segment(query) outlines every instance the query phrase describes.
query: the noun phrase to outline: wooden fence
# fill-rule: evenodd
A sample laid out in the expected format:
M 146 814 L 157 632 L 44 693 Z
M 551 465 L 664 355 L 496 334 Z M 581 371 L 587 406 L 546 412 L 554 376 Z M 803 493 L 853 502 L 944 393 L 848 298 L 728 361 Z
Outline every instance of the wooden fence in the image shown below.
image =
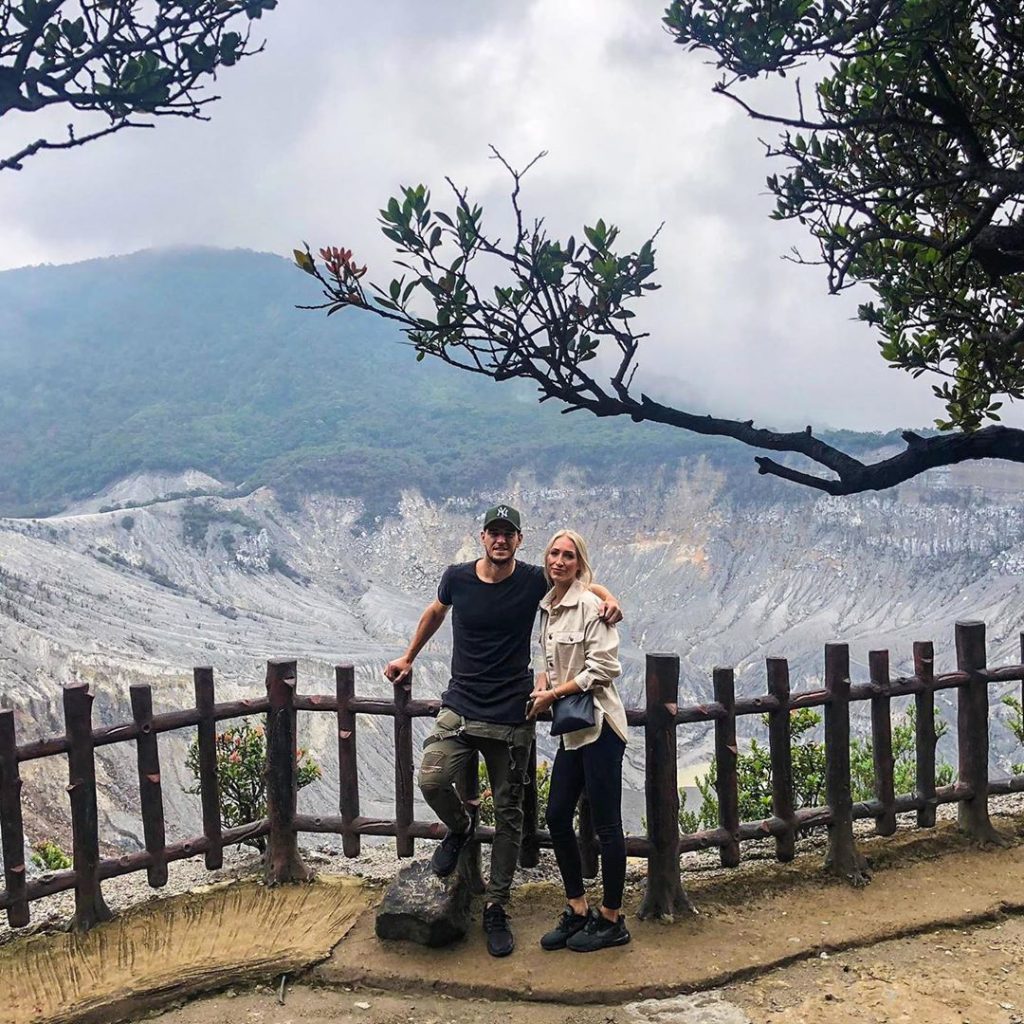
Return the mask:
M 102 896 L 103 880 L 144 869 L 153 888 L 166 884 L 169 862 L 202 855 L 209 870 L 222 866 L 222 847 L 260 836 L 268 836 L 267 878 L 272 884 L 308 878 L 298 847 L 299 833 L 340 833 L 346 856 L 357 856 L 362 835 L 394 836 L 399 857 L 412 856 L 416 838 L 441 839 L 442 825 L 414 819 L 413 719 L 437 714 L 438 701 L 412 699 L 411 679 L 395 689 L 393 701 L 357 697 L 352 665 L 337 666 L 334 695 L 297 695 L 295 661 L 268 662 L 265 697 L 217 704 L 212 668 L 195 668 L 195 708 L 154 715 L 149 686 L 131 686 L 132 722 L 93 729 L 91 717 L 92 696 L 80 682 L 63 688 L 65 735 L 17 745 L 13 710 L 0 710 L 0 819 L 5 879 L 0 901 L 12 928 L 29 924 L 29 903 L 71 888 L 75 894 L 74 926 L 82 931 L 111 916 Z M 648 858 L 648 876 L 640 916 L 665 916 L 689 907 L 680 877 L 680 853 L 717 846 L 723 866 L 737 866 L 742 842 L 773 837 L 778 860 L 792 859 L 797 831 L 813 826 L 828 826 L 828 868 L 848 878 L 859 879 L 861 863 L 851 825 L 856 818 L 873 818 L 878 835 L 895 832 L 897 813 L 915 812 L 918 827 L 934 826 L 937 804 L 958 802 L 960 826 L 975 839 L 993 839 L 988 807 L 989 795 L 1024 790 L 1024 776 L 989 780 L 989 684 L 1024 680 L 1024 664 L 987 670 L 984 623 L 956 624 L 957 671 L 935 675 L 932 643 L 915 643 L 913 676 L 891 679 L 887 651 L 870 652 L 868 681 L 850 684 L 848 646 L 826 644 L 823 689 L 791 693 L 787 660 L 767 658 L 765 695 L 736 698 L 732 668 L 715 668 L 711 703 L 679 706 L 679 658 L 657 653 L 646 658 L 646 707 L 626 710 L 629 725 L 644 729 L 647 836 L 626 838 L 629 855 Z M 19 763 L 67 754 L 74 867 L 27 878 Z M 254 714 L 266 714 L 267 762 L 267 818 L 224 829 L 218 802 L 216 723 Z M 95 748 L 117 743 L 135 743 L 145 850 L 113 858 L 100 857 L 95 764 Z M 197 728 L 203 835 L 167 846 L 157 736 L 177 728 Z M 338 816 L 298 814 L 296 740 L 298 711 L 336 715 L 340 784 Z M 714 723 L 719 827 L 680 835 L 675 734 L 680 725 Z M 395 819 L 370 818 L 361 814 L 357 762 L 358 715 L 388 716 L 394 721 Z M 772 777 L 772 816 L 762 821 L 739 821 L 736 718 L 767 714 Z M 794 808 L 790 711 L 823 706 L 826 761 L 826 806 Z M 916 704 L 916 784 L 914 793 L 895 794 L 890 701 L 911 694 Z M 875 799 L 854 803 L 850 776 L 850 703 L 869 700 L 875 774 Z M 957 689 L 958 779 L 951 785 L 935 787 L 934 694 L 942 689 Z M 536 786 L 527 786 L 521 863 L 532 867 L 550 837 L 538 828 Z M 596 873 L 597 849 L 586 805 L 581 807 L 580 834 L 586 874 Z M 477 797 L 475 769 L 465 778 L 466 798 Z M 493 829 L 479 828 L 478 839 L 491 842 Z

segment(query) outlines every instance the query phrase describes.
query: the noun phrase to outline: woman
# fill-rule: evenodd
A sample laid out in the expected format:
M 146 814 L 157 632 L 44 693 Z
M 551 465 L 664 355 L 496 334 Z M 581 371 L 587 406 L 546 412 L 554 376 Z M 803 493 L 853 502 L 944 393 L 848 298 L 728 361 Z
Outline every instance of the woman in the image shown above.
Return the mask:
M 529 716 L 535 717 L 569 694 L 590 690 L 594 693 L 595 725 L 564 734 L 552 768 L 547 814 L 547 821 L 568 904 L 554 929 L 543 936 L 540 944 L 545 950 L 568 949 L 585 952 L 628 943 L 630 938 L 621 909 L 626 863 L 625 843 L 621 822 L 621 791 L 622 763 L 627 737 L 626 715 L 613 680 L 620 674 L 617 631 L 598 617 L 600 602 L 587 588 L 593 576 L 586 545 L 579 533 L 561 529 L 548 542 L 542 565 L 551 588 L 541 602 L 540 637 L 545 669 L 537 677 Z M 603 903 L 596 911 L 588 908 L 584 887 L 580 854 L 573 826 L 575 807 L 585 787 L 601 851 Z

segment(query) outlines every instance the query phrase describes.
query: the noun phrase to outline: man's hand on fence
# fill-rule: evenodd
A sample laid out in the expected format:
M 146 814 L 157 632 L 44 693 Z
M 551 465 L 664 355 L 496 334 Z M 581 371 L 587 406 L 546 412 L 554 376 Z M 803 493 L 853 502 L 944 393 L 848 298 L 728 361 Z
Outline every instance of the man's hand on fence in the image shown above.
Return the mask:
M 386 665 L 383 671 L 383 676 L 395 685 L 401 684 L 410 674 L 412 667 L 412 659 L 403 656 L 393 660 Z

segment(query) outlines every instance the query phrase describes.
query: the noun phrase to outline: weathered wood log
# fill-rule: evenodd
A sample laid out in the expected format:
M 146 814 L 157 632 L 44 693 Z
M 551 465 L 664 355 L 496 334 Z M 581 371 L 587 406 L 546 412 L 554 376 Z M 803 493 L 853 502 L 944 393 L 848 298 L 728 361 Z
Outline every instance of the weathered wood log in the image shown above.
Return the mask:
M 411 857 L 414 853 L 414 838 L 409 834 L 408 827 L 414 817 L 414 775 L 412 721 L 408 711 L 411 694 L 413 675 L 411 671 L 402 683 L 394 687 L 394 743 L 395 747 L 394 776 L 396 819 L 396 848 L 398 858 Z
M 18 753 L 19 762 L 68 753 L 69 745 L 66 735 L 35 741 L 19 746 Z M 199 709 L 189 708 L 184 710 L 164 713 L 153 717 L 151 731 L 156 734 L 199 725 L 201 718 Z M 216 722 L 264 712 L 268 709 L 266 697 L 228 702 L 216 705 L 214 717 Z M 139 727 L 135 722 L 114 725 L 99 727 L 93 731 L 93 746 L 97 747 L 138 739 Z
M 830 698 L 825 707 L 826 793 L 832 819 L 828 827 L 828 849 L 825 864 L 826 869 L 858 886 L 869 881 L 866 861 L 857 849 L 852 832 L 852 798 L 850 772 L 849 653 L 847 644 L 830 643 L 825 646 L 825 688 Z
M 139 728 L 136 746 L 141 812 L 145 849 L 153 856 L 153 863 L 147 867 L 147 881 L 152 888 L 159 888 L 166 884 L 168 879 L 167 863 L 164 859 L 165 837 L 165 828 L 160 769 L 157 739 L 151 728 L 153 714 L 151 686 L 144 684 L 131 684 L 130 689 L 130 699 L 134 719 Z
M 971 788 L 972 796 L 958 804 L 958 826 L 976 842 L 1001 844 L 1005 842 L 991 824 L 988 808 L 989 715 L 987 682 L 978 675 L 986 666 L 985 623 L 966 620 L 955 624 L 957 668 L 969 674 L 972 680 L 958 691 L 958 778 L 961 783 Z
M 197 728 L 198 752 L 200 771 L 199 782 L 204 835 L 209 839 L 209 846 L 205 854 L 205 864 L 208 870 L 218 870 L 223 864 L 222 841 L 221 837 L 220 792 L 218 774 L 214 682 L 214 676 L 212 667 L 195 667 L 194 672 L 194 686 L 196 705 L 200 718 Z
M 340 815 L 313 815 L 297 814 L 295 820 L 296 831 L 323 834 L 342 834 L 343 823 Z M 397 828 L 393 819 L 382 819 L 363 816 L 354 821 L 350 827 L 361 835 L 394 837 Z M 415 820 L 408 827 L 409 834 L 418 839 L 441 840 L 446 834 L 446 829 L 442 822 Z M 648 858 L 653 851 L 653 845 L 647 837 L 626 836 L 627 853 L 629 857 Z M 493 842 L 495 829 L 488 826 L 478 826 L 475 834 L 477 845 Z M 552 849 L 550 835 L 546 830 L 538 829 L 537 840 L 541 848 Z M 0 909 L 4 905 L 0 899 Z M 950 798 L 949 803 L 957 798 Z M 741 834 L 745 826 L 741 826 Z
M 925 685 L 923 689 L 915 694 L 915 755 L 916 793 L 923 803 L 917 814 L 917 827 L 934 827 L 936 819 L 935 782 L 935 768 L 937 737 L 934 715 L 935 706 L 932 686 L 934 675 L 934 650 L 932 642 L 915 642 L 913 646 L 915 674 Z
M 75 931 L 86 931 L 112 916 L 103 898 L 98 871 L 99 861 L 99 841 L 97 796 L 91 714 L 93 698 L 84 682 L 64 686 L 63 705 L 68 744 L 69 786 L 75 883 L 75 912 L 72 924 Z
M 298 850 L 295 822 L 297 810 L 297 723 L 293 700 L 296 682 L 297 666 L 295 661 L 273 660 L 268 662 L 266 681 L 269 704 L 266 729 L 267 760 L 266 773 L 267 810 L 270 823 L 269 840 L 266 853 L 265 878 L 269 885 L 310 880 L 314 873 L 303 862 Z
M 777 859 L 782 862 L 791 861 L 795 855 L 795 839 L 791 736 L 789 699 L 790 695 L 790 681 L 787 659 L 772 657 L 765 660 L 769 694 L 778 704 L 769 713 L 769 743 L 772 772 L 772 805 L 774 816 L 784 823 L 785 829 L 775 836 Z
M 526 781 L 523 796 L 523 820 L 522 837 L 519 856 L 519 865 L 524 868 L 534 868 L 539 862 L 539 845 L 537 841 L 538 819 L 537 764 L 536 742 L 532 742 L 528 759 Z
M 715 699 L 726 711 L 726 716 L 715 723 L 716 792 L 717 796 L 719 825 L 731 838 L 720 847 L 720 862 L 723 867 L 736 867 L 740 863 L 738 782 L 737 767 L 738 755 L 735 710 L 735 689 L 733 668 L 716 666 L 713 670 L 713 690 Z
M 460 853 L 457 870 L 468 885 L 471 893 L 475 895 L 481 895 L 486 889 L 482 871 L 481 840 L 475 837 Z M 461 786 L 457 788 L 469 810 L 480 805 L 479 773 L 480 755 L 475 750 L 467 760 Z M 420 835 L 415 829 L 416 821 L 410 823 L 407 830 L 410 835 L 420 839 Z M 437 837 L 442 839 L 447 830 L 440 822 L 436 823 L 441 834 Z M 539 847 L 536 827 L 534 828 L 533 843 L 537 846 L 539 859 Z M 482 831 L 478 825 L 474 836 L 479 837 Z
M 27 900 L 31 902 L 76 887 L 76 872 L 71 869 L 44 873 L 28 882 L 26 888 Z M 153 863 L 153 855 L 146 850 L 113 858 L 105 858 L 99 862 L 98 875 L 100 881 L 148 869 Z M 205 852 L 208 841 L 203 835 L 191 839 L 166 846 L 163 859 L 168 863 L 197 856 Z M 248 839 L 268 835 L 269 823 L 266 818 L 258 822 L 224 830 L 223 837 L 225 845 L 238 844 Z M 13 902 L 8 894 L 0 889 L 0 909 L 7 909 Z
M 892 835 L 896 830 L 896 817 L 894 809 L 894 759 L 892 745 L 891 713 L 889 655 L 887 650 L 869 651 L 869 673 L 872 684 L 879 688 L 879 694 L 871 698 L 871 721 L 875 795 L 883 809 L 875 820 L 875 833 L 882 836 Z
M 360 816 L 360 803 L 358 771 L 356 717 L 350 708 L 354 695 L 354 667 L 350 664 L 342 664 L 335 667 L 336 697 L 337 703 L 336 716 L 339 762 L 339 808 L 343 823 L 342 838 L 343 853 L 347 857 L 359 856 L 361 844 L 360 835 L 352 829 L 352 822 Z
M 649 856 L 646 890 L 638 915 L 642 918 L 671 918 L 682 912 L 693 912 L 693 907 L 683 889 L 679 864 L 680 839 L 678 814 L 679 810 L 675 717 L 678 709 L 679 657 L 671 654 L 647 654 L 646 663 L 645 788 L 648 835 L 652 848 Z
M 30 921 L 26 882 L 25 845 L 21 799 L 22 782 L 19 776 L 14 715 L 13 710 L 3 708 L 0 712 L 0 841 L 2 845 L 6 891 L 9 902 L 7 909 L 8 924 L 12 927 L 25 927 Z

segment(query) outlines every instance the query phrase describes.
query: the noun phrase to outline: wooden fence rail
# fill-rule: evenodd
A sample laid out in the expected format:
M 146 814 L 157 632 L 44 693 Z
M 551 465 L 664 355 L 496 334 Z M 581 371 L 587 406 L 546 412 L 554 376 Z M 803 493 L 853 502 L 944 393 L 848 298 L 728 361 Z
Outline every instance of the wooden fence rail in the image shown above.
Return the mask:
M 12 928 L 28 925 L 30 903 L 69 888 L 75 890 L 75 927 L 85 930 L 110 916 L 102 895 L 103 880 L 144 869 L 151 887 L 166 885 L 170 862 L 201 855 L 210 870 L 221 866 L 223 847 L 268 836 L 267 880 L 276 884 L 310 877 L 297 846 L 299 833 L 338 833 L 346 857 L 359 855 L 361 835 L 395 837 L 398 857 L 412 856 L 416 839 L 441 839 L 443 825 L 414 818 L 413 719 L 437 715 L 439 701 L 413 699 L 411 678 L 395 689 L 393 701 L 357 697 L 352 665 L 337 666 L 333 695 L 296 694 L 296 662 L 270 661 L 264 698 L 216 703 L 212 668 L 195 668 L 195 708 L 154 715 L 149 685 L 130 687 L 132 721 L 94 729 L 91 721 L 92 695 L 78 682 L 64 688 L 65 735 L 17 745 L 14 711 L 0 709 L 0 841 L 5 867 L 0 903 Z M 988 806 L 989 796 L 1024 790 L 1024 776 L 989 780 L 990 685 L 1024 680 L 1024 663 L 988 670 L 982 622 L 956 624 L 957 671 L 935 675 L 932 643 L 915 643 L 913 676 L 891 678 L 888 651 L 870 651 L 868 682 L 850 683 L 848 646 L 826 644 L 823 689 L 792 693 L 787 660 L 767 658 L 765 694 L 736 698 L 733 669 L 715 668 L 711 703 L 679 706 L 679 658 L 670 654 L 649 654 L 646 660 L 645 707 L 627 709 L 627 721 L 644 732 L 647 836 L 627 836 L 628 853 L 648 860 L 647 888 L 640 910 L 641 916 L 670 916 L 690 906 L 681 882 L 679 854 L 717 846 L 723 867 L 739 864 L 742 843 L 773 837 L 778 861 L 793 859 L 797 832 L 814 826 L 828 827 L 828 868 L 859 882 L 863 863 L 855 844 L 852 822 L 870 817 L 879 836 L 893 833 L 898 813 L 916 812 L 917 827 L 933 827 L 937 805 L 957 802 L 959 826 L 975 839 L 993 839 Z M 74 867 L 27 877 L 19 765 L 28 760 L 67 755 Z M 219 807 L 216 722 L 257 714 L 267 715 L 267 817 L 224 829 Z M 135 742 L 145 849 L 112 859 L 100 857 L 95 764 L 96 747 Z M 203 835 L 167 846 L 157 736 L 172 729 L 197 729 Z M 336 715 L 339 767 L 339 814 L 299 814 L 297 804 L 297 716 L 300 711 Z M 693 723 L 713 723 L 718 827 L 683 835 L 680 830 L 676 748 L 677 728 Z M 361 814 L 357 744 L 359 714 L 394 718 L 394 818 L 375 818 Z M 766 715 L 772 773 L 771 817 L 758 821 L 740 821 L 737 718 Z M 795 709 L 824 707 L 826 806 L 795 807 L 790 716 Z M 958 778 L 952 785 L 935 786 L 934 693 L 957 689 Z M 853 801 L 850 765 L 850 704 L 869 701 L 875 784 L 873 800 Z M 891 700 L 913 695 L 916 712 L 915 792 L 895 793 Z M 538 826 L 536 787 L 528 787 L 521 863 L 531 867 L 551 838 Z M 588 807 L 581 808 L 581 844 L 588 875 L 598 868 Z M 464 797 L 477 798 L 475 763 L 464 778 Z M 477 838 L 492 841 L 493 829 L 479 828 Z

